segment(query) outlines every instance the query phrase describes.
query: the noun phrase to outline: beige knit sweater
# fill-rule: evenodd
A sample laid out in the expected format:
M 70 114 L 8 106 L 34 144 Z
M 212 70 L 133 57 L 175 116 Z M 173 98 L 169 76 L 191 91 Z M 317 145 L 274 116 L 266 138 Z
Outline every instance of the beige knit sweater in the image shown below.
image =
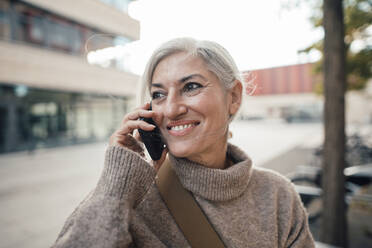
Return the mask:
M 238 248 L 243 247 L 258 248 L 271 247 L 315 247 L 313 239 L 309 230 L 306 214 L 300 199 L 293 186 L 288 180 L 278 174 L 268 170 L 253 167 L 249 158 L 238 148 L 229 143 L 228 150 L 228 157 L 234 161 L 234 165 L 224 170 L 207 168 L 186 159 L 170 157 L 173 166 L 182 184 L 187 190 L 191 191 L 226 246 Z M 97 186 L 76 209 L 67 220 L 53 247 L 95 247 L 99 248 L 126 247 L 190 247 L 161 198 L 154 182 L 156 172 L 148 163 L 135 153 L 119 146 L 107 147 L 104 169 Z

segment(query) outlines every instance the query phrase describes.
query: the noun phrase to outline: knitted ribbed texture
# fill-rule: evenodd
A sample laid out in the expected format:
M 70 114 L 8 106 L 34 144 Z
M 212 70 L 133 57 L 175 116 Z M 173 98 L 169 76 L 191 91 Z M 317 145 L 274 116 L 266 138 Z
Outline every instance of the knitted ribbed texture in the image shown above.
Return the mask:
M 314 243 L 308 225 L 306 213 L 299 196 L 290 182 L 282 176 L 272 171 L 252 167 L 250 159 L 238 147 L 228 144 L 227 155 L 235 164 L 224 170 L 211 169 L 184 159 L 170 157 L 176 172 L 184 186 L 194 194 L 196 200 L 212 225 L 227 247 L 242 248 L 272 248 L 276 247 L 285 248 L 315 248 Z M 123 248 L 136 247 L 156 248 L 177 247 L 190 247 L 161 197 L 154 181 L 155 171 L 148 163 L 135 153 L 122 147 L 108 147 L 105 156 L 105 165 L 100 179 L 96 188 L 76 209 L 66 222 L 53 247 L 58 248 L 110 248 L 119 247 Z
M 217 201 L 225 201 L 233 199 L 240 196 L 247 188 L 252 169 L 252 164 L 249 158 L 238 148 L 230 144 L 229 143 L 227 154 L 235 160 L 236 164 L 224 170 L 208 168 L 183 158 L 177 158 L 173 156 L 169 156 L 176 173 L 180 180 L 182 185 L 188 190 L 208 200 Z
M 141 157 L 137 153 L 119 146 L 109 146 L 106 151 L 104 168 L 100 179 L 97 186 L 97 192 L 102 192 L 112 196 L 116 196 L 121 199 L 124 196 L 130 196 L 129 198 L 135 206 L 140 201 L 141 201 L 144 195 L 148 190 L 152 183 L 156 175 L 155 170 Z

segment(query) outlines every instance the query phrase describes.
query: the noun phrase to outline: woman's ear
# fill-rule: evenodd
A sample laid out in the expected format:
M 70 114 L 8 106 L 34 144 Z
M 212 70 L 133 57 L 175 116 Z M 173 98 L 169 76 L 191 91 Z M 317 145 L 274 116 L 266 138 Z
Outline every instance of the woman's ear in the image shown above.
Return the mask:
M 242 84 L 239 80 L 235 80 L 235 84 L 233 88 L 232 89 L 231 88 L 229 93 L 231 97 L 230 99 L 231 99 L 229 110 L 230 113 L 228 114 L 232 115 L 236 114 L 240 107 L 242 100 L 242 92 L 243 88 Z

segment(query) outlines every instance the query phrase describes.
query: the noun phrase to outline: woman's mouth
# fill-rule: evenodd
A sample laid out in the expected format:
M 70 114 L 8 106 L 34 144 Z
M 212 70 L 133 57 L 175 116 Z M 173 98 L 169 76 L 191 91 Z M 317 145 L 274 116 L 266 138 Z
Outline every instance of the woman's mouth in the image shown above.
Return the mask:
M 189 134 L 196 126 L 200 124 L 200 122 L 198 121 L 176 121 L 178 122 L 171 123 L 167 125 L 167 129 L 169 134 L 175 136 L 183 136 Z

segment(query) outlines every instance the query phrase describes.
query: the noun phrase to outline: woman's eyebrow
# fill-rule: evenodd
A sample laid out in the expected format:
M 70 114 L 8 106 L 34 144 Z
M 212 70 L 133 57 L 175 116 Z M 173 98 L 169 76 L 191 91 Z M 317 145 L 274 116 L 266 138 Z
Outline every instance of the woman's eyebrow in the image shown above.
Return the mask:
M 202 79 L 206 81 L 206 78 L 200 74 L 192 74 L 187 76 L 186 76 L 180 79 L 179 82 L 182 83 L 186 82 L 187 81 L 196 77 L 200 77 Z
M 189 80 L 194 78 L 198 77 L 205 81 L 207 81 L 207 80 L 203 75 L 199 74 L 193 74 L 183 77 L 179 80 L 177 81 L 180 83 L 184 83 Z M 164 88 L 163 84 L 159 83 L 153 83 L 152 82 L 151 87 Z
M 152 83 L 150 87 L 164 88 L 164 86 L 160 83 Z

